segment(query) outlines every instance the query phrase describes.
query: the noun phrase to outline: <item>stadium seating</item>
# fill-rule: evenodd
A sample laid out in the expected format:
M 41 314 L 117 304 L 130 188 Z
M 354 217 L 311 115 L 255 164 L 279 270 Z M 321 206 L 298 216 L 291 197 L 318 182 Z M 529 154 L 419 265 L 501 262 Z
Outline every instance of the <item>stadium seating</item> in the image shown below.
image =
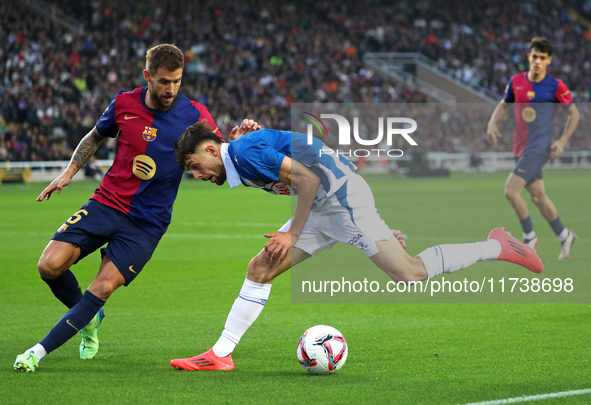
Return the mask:
M 526 67 L 526 46 L 533 33 L 550 37 L 557 48 L 552 69 L 572 89 L 578 103 L 589 100 L 590 33 L 584 22 L 583 10 L 568 9 L 568 1 L 540 0 L 536 4 L 489 0 L 457 3 L 457 7 L 449 6 L 450 1 L 436 0 L 427 8 L 424 2 L 340 1 L 338 8 L 330 1 L 307 1 L 274 7 L 252 0 L 237 3 L 224 0 L 197 2 L 160 1 L 156 4 L 131 0 L 124 2 L 92 2 L 52 1 L 48 3 L 81 22 L 85 32 L 79 34 L 18 2 L 0 4 L 0 79 L 0 153 L 0 160 L 53 160 L 68 159 L 79 140 L 86 134 L 117 91 L 144 85 L 140 63 L 148 47 L 156 43 L 174 42 L 187 54 L 182 93 L 207 106 L 225 134 L 244 117 L 256 118 L 264 127 L 290 129 L 290 105 L 294 102 L 357 102 L 420 103 L 428 101 L 426 96 L 408 84 L 394 83 L 363 65 L 362 56 L 364 52 L 389 51 L 420 52 L 461 80 L 486 86 L 500 95 L 510 76 Z M 444 138 L 430 139 L 427 149 L 446 151 L 486 150 L 483 134 L 464 131 L 446 131 Z M 570 147 L 591 149 L 591 135 L 586 133 L 574 136 Z M 112 155 L 115 142 L 109 142 L 96 153 L 99 159 Z M 510 140 L 507 136 L 502 149 L 510 151 Z M 458 114 L 457 123 L 466 122 L 466 118 Z

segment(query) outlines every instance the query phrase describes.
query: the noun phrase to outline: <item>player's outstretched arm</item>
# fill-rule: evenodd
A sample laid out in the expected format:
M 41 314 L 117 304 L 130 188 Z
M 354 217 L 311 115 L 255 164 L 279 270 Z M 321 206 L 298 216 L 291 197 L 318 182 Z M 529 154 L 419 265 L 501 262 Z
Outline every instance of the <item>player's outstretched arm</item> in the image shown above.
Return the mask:
M 264 235 L 272 239 L 265 244 L 265 250 L 272 259 L 278 258 L 279 261 L 283 260 L 287 252 L 292 245 L 296 243 L 306 222 L 319 187 L 320 183 L 320 178 L 304 165 L 286 156 L 283 161 L 280 170 L 279 177 L 279 181 L 286 184 L 292 185 L 298 190 L 298 202 L 289 232 L 276 232 Z
M 502 137 L 498 129 L 497 123 L 506 115 L 510 107 L 503 99 L 496 107 L 492 114 L 487 127 L 487 134 L 489 142 L 493 145 L 497 145 L 497 138 Z
M 241 136 L 254 131 L 261 129 L 261 127 L 258 123 L 251 119 L 244 119 L 240 126 L 241 127 L 235 126 L 231 131 L 229 137 L 230 141 L 234 140 Z
M 556 158 L 561 156 L 564 151 L 565 146 L 568 141 L 572 135 L 578 125 L 580 118 L 580 114 L 578 109 L 574 103 L 567 108 L 567 112 L 568 116 L 564 131 L 561 137 L 551 145 L 551 157 Z
M 37 198 L 36 200 L 40 202 L 45 199 L 49 200 L 52 193 L 57 190 L 58 195 L 64 187 L 70 184 L 72 178 L 90 159 L 94 155 L 100 144 L 106 138 L 100 135 L 95 126 L 79 143 L 66 169 L 54 180 L 49 184 Z

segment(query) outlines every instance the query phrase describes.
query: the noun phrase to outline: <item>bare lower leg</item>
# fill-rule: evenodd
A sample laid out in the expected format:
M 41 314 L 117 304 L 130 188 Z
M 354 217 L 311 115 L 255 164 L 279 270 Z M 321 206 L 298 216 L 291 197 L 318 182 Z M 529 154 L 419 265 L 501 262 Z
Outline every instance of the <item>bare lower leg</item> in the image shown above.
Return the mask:
M 549 198 L 548 196 L 544 196 L 546 197 L 540 202 L 536 204 L 540 212 L 547 221 L 550 222 L 554 221 L 558 216 L 557 209 L 553 202 Z
M 517 196 L 514 196 L 510 198 L 508 196 L 507 198 L 511 204 L 518 217 L 519 220 L 523 220 L 525 219 L 530 215 L 529 212 L 526 201 L 519 195 Z
M 546 194 L 544 184 L 542 178 L 527 187 L 527 190 L 530 194 L 532 200 L 539 210 L 540 212 L 547 221 L 550 222 L 554 221 L 558 217 L 557 208 L 551 200 Z
M 519 220 L 523 220 L 529 217 L 529 212 L 526 201 L 521 195 L 522 190 L 526 183 L 524 179 L 518 176 L 513 173 L 511 173 L 508 178 L 506 183 L 504 192 L 505 196 L 512 206 L 517 215 Z
M 104 255 L 99 271 L 97 275 L 88 288 L 88 290 L 97 297 L 105 302 L 116 289 L 125 284 L 125 279 L 121 273 L 107 255 Z

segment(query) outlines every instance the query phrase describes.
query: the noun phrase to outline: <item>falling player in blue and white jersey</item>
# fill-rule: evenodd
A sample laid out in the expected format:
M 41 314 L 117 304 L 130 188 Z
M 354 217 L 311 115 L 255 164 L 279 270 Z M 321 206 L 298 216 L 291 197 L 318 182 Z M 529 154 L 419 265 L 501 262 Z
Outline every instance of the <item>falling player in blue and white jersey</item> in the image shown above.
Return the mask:
M 405 242 L 399 231 L 392 231 L 377 213 L 371 189 L 362 177 L 355 173 L 356 167 L 342 155 L 338 155 L 316 138 L 309 139 L 304 134 L 266 129 L 252 132 L 229 143 L 224 143 L 214 135 L 206 122 L 200 122 L 189 127 L 174 144 L 178 163 L 184 168 L 191 171 L 195 179 L 223 185 L 226 179 L 231 187 L 242 185 L 260 188 L 273 194 L 299 195 L 295 215 L 279 231 L 264 235 L 270 239 L 265 247 L 248 265 L 247 276 L 242 288 L 229 313 L 222 336 L 210 350 L 195 357 L 171 360 L 171 365 L 179 369 L 192 370 L 232 370 L 234 366 L 231 354 L 242 336 L 260 314 L 268 298 L 274 278 L 291 267 L 340 242 L 350 244 L 360 249 L 382 270 L 397 282 L 419 281 L 460 270 L 482 260 L 503 260 L 518 264 L 538 273 L 543 271 L 542 261 L 533 249 L 518 241 L 500 227 L 492 230 L 486 242 L 439 245 L 427 249 L 414 258 L 405 252 Z

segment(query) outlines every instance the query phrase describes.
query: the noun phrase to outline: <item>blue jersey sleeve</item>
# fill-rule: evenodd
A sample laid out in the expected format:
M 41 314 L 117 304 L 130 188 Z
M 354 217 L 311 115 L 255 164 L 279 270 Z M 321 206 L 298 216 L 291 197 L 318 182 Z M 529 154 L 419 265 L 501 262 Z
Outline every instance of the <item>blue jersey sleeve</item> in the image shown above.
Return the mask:
M 107 108 L 103 113 L 96 124 L 96 128 L 99 134 L 106 137 L 114 138 L 117 136 L 119 129 L 116 123 L 115 114 L 115 106 L 116 98 L 111 101 L 111 102 Z M 118 95 L 124 92 L 123 90 L 118 92 L 117 96 Z
M 515 101 L 515 95 L 513 90 L 513 86 L 512 82 L 513 82 L 512 77 L 506 87 L 504 94 L 504 101 L 508 103 L 514 103 Z
M 286 156 L 276 150 L 271 146 L 259 140 L 259 142 L 254 142 L 250 141 L 240 146 L 240 153 L 236 155 L 238 165 L 237 168 L 242 177 L 252 180 L 260 180 L 267 182 L 278 181 L 280 168 L 283 161 Z

